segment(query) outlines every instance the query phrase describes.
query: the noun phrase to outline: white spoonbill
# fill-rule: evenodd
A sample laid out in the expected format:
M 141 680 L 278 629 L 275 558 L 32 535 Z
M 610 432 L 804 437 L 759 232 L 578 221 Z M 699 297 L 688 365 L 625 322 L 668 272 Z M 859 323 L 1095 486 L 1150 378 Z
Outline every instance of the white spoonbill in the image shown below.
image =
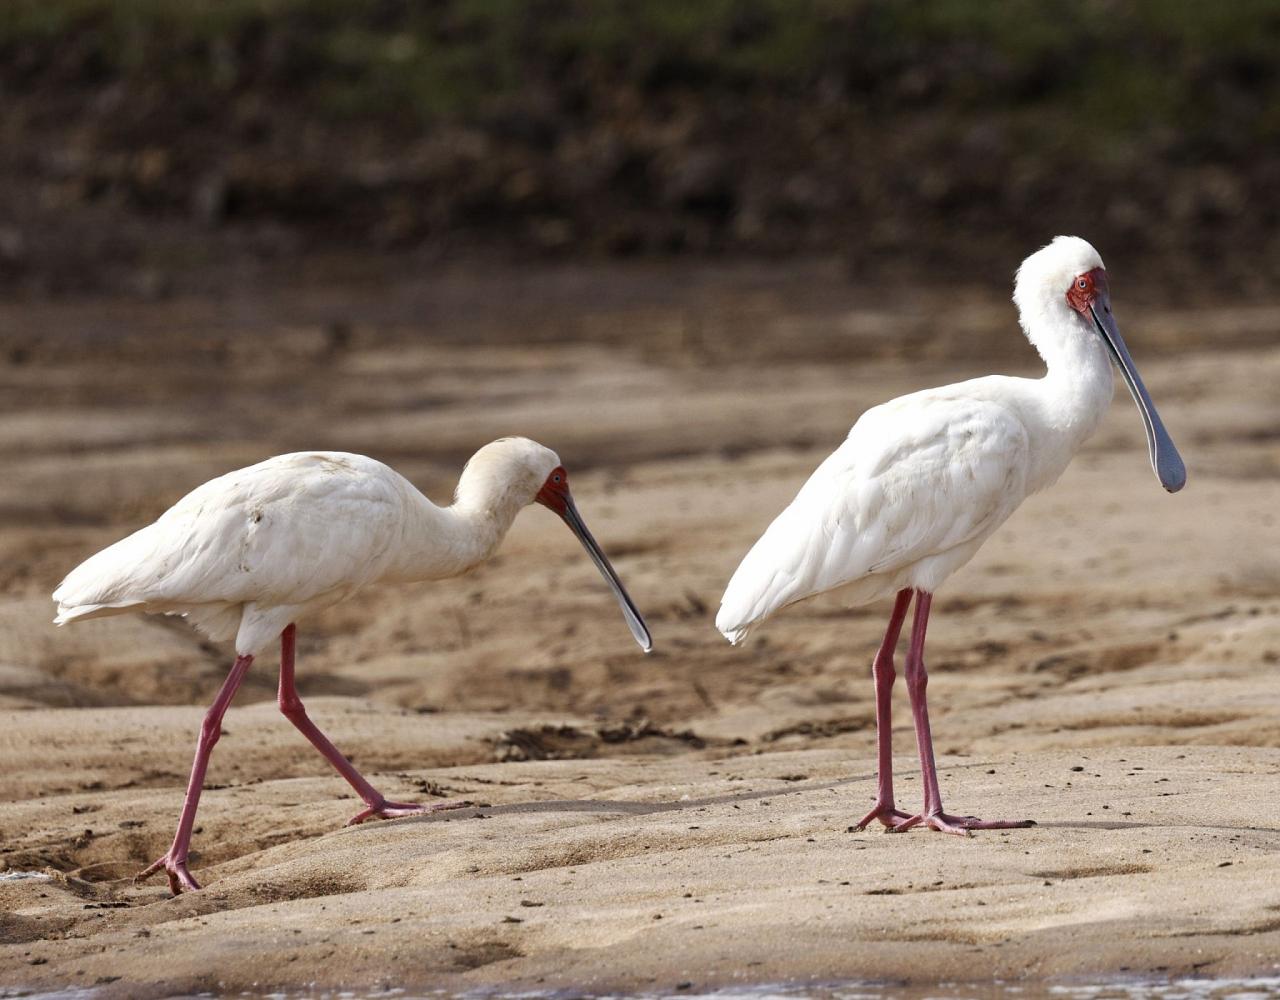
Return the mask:
M 278 703 L 282 712 L 350 783 L 366 805 L 349 823 L 459 807 L 462 803 L 415 804 L 387 801 L 309 719 L 294 686 L 295 621 L 346 598 L 367 584 L 441 579 L 461 574 L 491 557 L 521 509 L 536 501 L 558 514 L 577 536 L 612 589 L 634 638 L 647 653 L 652 643 L 643 620 L 575 508 L 565 470 L 554 452 L 526 438 L 507 438 L 485 445 L 471 458 L 460 477 L 453 505 L 438 508 L 397 472 L 366 456 L 328 452 L 290 453 L 216 478 L 195 489 L 151 524 L 89 558 L 69 574 L 52 596 L 58 604 L 57 624 L 129 612 L 181 614 L 214 640 L 235 638 L 236 661 L 202 724 L 178 829 L 169 851 L 138 876 L 143 879 L 164 867 L 173 893 L 200 888 L 188 868 L 189 843 L 210 753 L 220 734 L 223 715 L 256 656 L 279 636 L 282 650 Z
M 878 795 L 873 809 L 857 824 L 860 830 L 875 819 L 897 832 L 922 824 L 949 833 L 1029 825 L 1030 821 L 987 821 L 944 813 L 936 773 L 926 701 L 925 635 L 933 592 L 966 562 L 1027 496 L 1052 485 L 1102 419 L 1113 396 L 1112 361 L 1118 364 L 1143 418 L 1152 466 L 1165 489 L 1175 493 L 1186 483 L 1185 467 L 1161 422 L 1121 338 L 1112 315 L 1105 269 L 1097 251 L 1083 239 L 1061 236 L 1026 259 L 1017 273 L 1014 296 L 1024 332 L 1045 362 L 1048 374 L 1038 379 L 990 376 L 904 396 L 864 412 L 840 447 L 819 468 L 748 553 L 728 583 L 715 625 L 735 645 L 757 624 L 784 606 L 838 588 L 852 606 L 896 595 L 888 627 L 873 664 L 878 745 Z M 892 782 L 891 694 L 896 675 L 892 657 L 913 594 L 917 605 L 905 670 L 924 782 L 924 808 L 914 816 L 896 809 Z

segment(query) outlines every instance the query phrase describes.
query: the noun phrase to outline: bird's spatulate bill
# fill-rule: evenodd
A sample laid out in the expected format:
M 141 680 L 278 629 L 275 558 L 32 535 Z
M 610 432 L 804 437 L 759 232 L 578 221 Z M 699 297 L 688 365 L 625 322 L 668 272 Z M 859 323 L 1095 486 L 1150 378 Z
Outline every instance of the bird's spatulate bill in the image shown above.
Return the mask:
M 1108 293 L 1104 289 L 1089 308 L 1096 327 L 1123 376 L 1142 417 L 1147 438 L 1152 467 L 1164 488 L 1171 493 L 1181 490 L 1187 481 L 1185 465 L 1165 428 L 1128 352 L 1111 313 Z
M 649 653 L 652 648 L 651 636 L 638 610 L 630 598 L 613 568 L 588 529 L 571 497 L 566 493 L 563 497 L 564 508 L 561 517 L 578 538 L 614 593 L 631 633 L 644 652 Z

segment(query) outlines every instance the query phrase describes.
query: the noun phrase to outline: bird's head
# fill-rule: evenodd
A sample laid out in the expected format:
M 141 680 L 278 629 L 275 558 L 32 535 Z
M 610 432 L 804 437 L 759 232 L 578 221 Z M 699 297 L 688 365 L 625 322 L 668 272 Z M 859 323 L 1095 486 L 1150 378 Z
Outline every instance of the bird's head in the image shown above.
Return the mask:
M 1166 491 L 1177 492 L 1186 484 L 1186 469 L 1161 420 L 1121 336 L 1112 312 L 1107 272 L 1098 252 L 1086 240 L 1071 236 L 1060 236 L 1028 257 L 1017 270 L 1014 298 L 1026 336 L 1051 366 L 1081 357 L 1081 351 L 1104 349 L 1121 371 L 1143 419 L 1153 468 Z
M 457 495 L 459 501 L 492 508 L 507 507 L 518 509 L 534 502 L 553 469 L 560 466 L 560 460 L 555 452 L 527 438 L 509 437 L 494 441 L 480 448 L 468 462 L 459 481 Z
M 1050 243 L 1025 259 L 1017 271 L 1013 298 L 1029 336 L 1034 337 L 1033 327 L 1043 326 L 1046 319 L 1061 325 L 1070 322 L 1074 313 L 1080 313 L 1075 303 L 1083 301 L 1083 295 L 1092 294 L 1079 286 L 1082 279 L 1092 286 L 1097 275 L 1103 276 L 1105 294 L 1105 266 L 1096 249 L 1084 239 L 1071 236 L 1058 236 Z
M 536 502 L 555 512 L 578 538 L 614 593 L 633 636 L 646 653 L 652 649 L 652 640 L 643 619 L 578 511 L 569 487 L 568 475 L 555 451 L 526 438 L 503 438 L 481 448 L 468 463 L 459 482 L 455 501 L 467 507 L 493 510 L 501 506 L 513 511 Z

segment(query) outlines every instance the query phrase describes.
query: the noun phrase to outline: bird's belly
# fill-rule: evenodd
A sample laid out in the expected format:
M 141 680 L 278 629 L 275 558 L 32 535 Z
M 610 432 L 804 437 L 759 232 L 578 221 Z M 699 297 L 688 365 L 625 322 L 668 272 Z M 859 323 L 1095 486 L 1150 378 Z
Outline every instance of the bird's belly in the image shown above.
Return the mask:
M 846 606 L 857 607 L 890 597 L 905 589 L 916 589 L 931 593 L 936 592 L 951 575 L 971 560 L 989 535 L 953 547 L 943 552 L 932 554 L 890 571 L 874 573 L 853 579 L 832 588 Z M 816 594 L 809 594 L 796 600 L 803 600 Z
M 962 544 L 943 552 L 927 556 L 906 567 L 901 576 L 903 583 L 897 590 L 909 587 L 931 593 L 935 593 L 951 575 L 972 559 L 988 536 L 982 537 Z

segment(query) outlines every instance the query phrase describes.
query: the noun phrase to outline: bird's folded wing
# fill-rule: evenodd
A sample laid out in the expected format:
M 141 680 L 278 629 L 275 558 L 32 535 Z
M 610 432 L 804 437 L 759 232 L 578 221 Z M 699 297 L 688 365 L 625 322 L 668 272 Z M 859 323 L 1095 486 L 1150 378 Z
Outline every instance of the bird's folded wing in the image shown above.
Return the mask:
M 986 535 L 1006 519 L 1023 497 L 1028 442 L 1025 429 L 1015 415 L 999 404 L 965 398 L 931 398 L 918 394 L 865 412 L 841 447 L 824 462 L 746 556 L 726 590 L 716 625 L 741 628 L 792 602 L 878 574 L 891 574 L 929 555 L 941 553 Z
M 102 551 L 72 571 L 53 596 L 63 608 L 143 605 L 157 608 L 219 602 L 274 602 L 285 597 L 291 603 L 360 583 L 397 541 L 397 516 L 402 500 L 395 481 L 296 459 L 290 467 L 266 463 L 212 480 L 186 496 L 154 523 Z

